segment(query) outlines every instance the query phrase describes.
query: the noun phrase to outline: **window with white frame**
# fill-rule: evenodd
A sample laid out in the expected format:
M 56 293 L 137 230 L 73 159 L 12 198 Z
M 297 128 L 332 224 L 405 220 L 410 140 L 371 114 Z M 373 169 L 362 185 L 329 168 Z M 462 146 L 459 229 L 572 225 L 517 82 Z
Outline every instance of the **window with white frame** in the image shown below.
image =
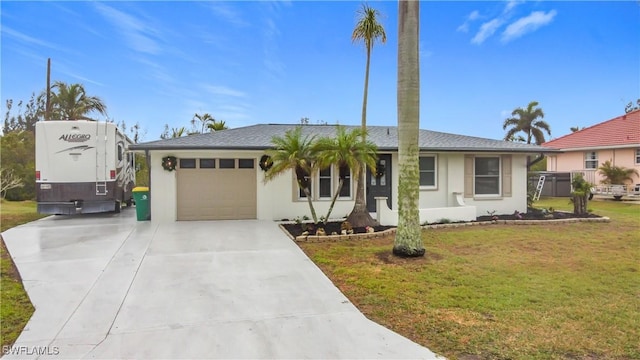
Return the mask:
M 300 200 L 301 199 L 306 199 L 306 195 L 302 188 L 301 188 L 297 182 L 297 179 L 293 178 L 296 180 L 295 185 L 299 190 L 298 191 Z M 309 191 L 311 195 L 312 193 L 312 199 L 313 197 L 313 184 L 312 177 L 311 179 L 309 175 L 305 176 L 305 180 L 307 180 L 309 185 Z
M 598 160 L 597 153 L 595 152 L 586 152 L 585 155 L 585 169 L 597 169 L 598 165 Z
M 331 198 L 333 194 L 332 193 L 332 185 L 333 181 L 332 176 L 333 172 L 332 171 L 332 166 L 322 169 L 318 173 L 318 192 L 319 190 L 318 197 L 321 198 Z
M 337 167 L 331 166 L 315 172 L 311 177 L 305 177 L 309 183 L 309 189 L 312 199 L 317 200 L 328 200 L 332 198 L 337 188 L 339 181 L 339 175 L 344 177 L 344 182 L 339 194 L 339 199 L 350 199 L 352 195 L 352 175 L 350 169 L 347 167 L 339 174 L 338 173 Z M 297 189 L 298 199 L 301 200 L 306 200 L 306 195 L 303 190 L 299 187 L 294 176 L 294 184 Z
M 474 170 L 474 195 L 500 195 L 500 191 L 501 187 L 500 182 L 500 157 L 475 157 Z
M 436 188 L 437 186 L 436 167 L 437 169 L 437 160 L 435 155 L 422 155 L 419 157 L 420 187 L 423 188 Z
M 340 188 L 340 192 L 339 197 L 344 198 L 350 198 L 351 196 L 351 172 L 349 168 L 345 167 L 340 169 L 340 173 L 339 176 L 343 178 L 344 178 L 343 184 L 341 190 Z
M 635 164 L 640 164 L 640 148 L 638 149 L 636 149 L 635 158 Z

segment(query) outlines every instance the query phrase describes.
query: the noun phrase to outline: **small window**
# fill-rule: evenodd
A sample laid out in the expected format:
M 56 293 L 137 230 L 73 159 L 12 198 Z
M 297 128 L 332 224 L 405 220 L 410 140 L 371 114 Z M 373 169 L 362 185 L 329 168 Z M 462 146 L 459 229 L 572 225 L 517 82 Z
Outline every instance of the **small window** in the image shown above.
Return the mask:
M 313 194 L 313 185 L 312 180 L 308 174 L 305 178 L 308 182 L 309 186 L 309 190 L 310 194 Z M 303 190 L 297 183 L 297 181 L 296 180 L 296 185 L 298 188 L 299 198 L 304 199 L 306 198 L 306 195 Z
M 239 168 L 242 169 L 253 169 L 254 167 L 255 160 L 253 159 L 239 159 L 238 162 Z
M 200 164 L 200 168 L 212 169 L 215 168 L 215 159 L 199 159 Z
M 420 183 L 420 186 L 425 187 L 436 187 L 436 160 L 435 156 L 421 156 L 419 159 Z
M 589 152 L 585 153 L 585 169 L 597 169 L 598 165 L 598 161 L 597 154 L 596 152 Z
M 476 157 L 475 160 L 475 181 L 474 179 L 475 194 L 480 195 L 500 195 L 500 157 Z
M 181 158 L 179 161 L 181 170 L 182 169 L 189 169 L 196 168 L 196 159 L 190 159 L 184 158 L 186 159 Z
M 342 197 L 347 197 L 347 198 L 351 197 L 351 173 L 349 167 L 345 167 L 340 169 L 340 178 L 344 178 L 342 188 L 341 187 L 339 196 Z
M 635 163 L 636 165 L 640 165 L 640 149 L 636 149 L 635 158 Z
M 235 167 L 235 159 L 219 159 L 219 165 L 220 169 L 234 169 Z
M 332 198 L 332 168 L 331 166 L 319 171 L 319 194 L 318 194 L 320 198 Z
M 118 145 L 118 161 L 122 161 L 123 159 L 123 149 L 122 145 Z

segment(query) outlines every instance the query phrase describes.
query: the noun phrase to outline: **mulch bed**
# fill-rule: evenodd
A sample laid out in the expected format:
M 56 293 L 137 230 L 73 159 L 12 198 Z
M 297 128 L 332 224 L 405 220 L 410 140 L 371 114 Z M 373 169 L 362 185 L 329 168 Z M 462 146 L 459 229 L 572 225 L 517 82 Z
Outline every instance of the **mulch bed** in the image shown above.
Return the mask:
M 595 214 L 589 213 L 582 215 L 578 215 L 568 212 L 555 211 L 551 212 L 544 212 L 538 209 L 529 209 L 528 213 L 491 215 L 480 216 L 475 219 L 479 222 L 498 220 L 545 220 L 560 219 L 583 218 L 601 218 L 601 216 Z M 317 225 L 310 223 L 300 223 L 302 224 L 291 223 L 283 224 L 283 226 L 294 238 L 302 235 L 304 231 L 308 231 L 309 235 L 315 235 L 318 228 L 323 227 L 327 235 L 335 234 L 341 234 L 341 227 L 342 221 L 336 221 Z M 374 226 L 375 232 L 383 231 L 388 229 L 395 228 L 395 226 Z M 353 228 L 354 233 L 366 233 L 366 228 L 362 227 Z M 439 223 L 429 223 L 432 224 L 441 224 Z
M 601 218 L 601 216 L 590 213 L 579 215 L 573 213 L 567 212 L 556 211 L 550 212 L 544 212 L 538 209 L 529 209 L 528 213 L 519 213 L 520 217 L 517 213 L 509 214 L 495 215 L 498 219 L 496 220 L 543 220 L 560 219 L 583 218 Z M 492 215 L 486 215 L 477 217 L 477 221 L 489 221 L 494 220 Z
M 294 237 L 300 236 L 304 231 L 308 231 L 310 235 L 315 235 L 318 227 L 323 227 L 327 235 L 331 235 L 332 233 L 341 234 L 341 227 L 342 221 L 337 221 L 335 222 L 329 222 L 323 225 L 322 224 L 316 225 L 311 223 L 291 224 L 283 224 L 284 228 Z M 383 231 L 388 229 L 395 228 L 395 226 L 374 226 L 375 232 Z M 366 233 L 366 228 L 362 227 L 353 227 L 354 233 Z

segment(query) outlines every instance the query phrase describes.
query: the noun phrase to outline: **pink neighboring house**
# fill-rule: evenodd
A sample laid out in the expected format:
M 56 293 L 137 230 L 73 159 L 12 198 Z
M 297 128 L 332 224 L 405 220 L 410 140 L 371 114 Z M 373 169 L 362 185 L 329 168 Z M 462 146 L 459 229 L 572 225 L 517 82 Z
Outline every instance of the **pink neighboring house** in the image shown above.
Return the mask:
M 603 162 L 610 160 L 613 165 L 629 168 L 634 168 L 640 172 L 640 109 L 626 114 L 544 143 L 541 145 L 544 147 L 562 150 L 562 153 L 548 155 L 547 162 L 547 171 L 554 172 L 580 172 L 584 174 L 586 180 L 594 184 L 600 184 L 603 177 L 598 173 L 597 169 Z M 640 184 L 640 177 L 634 175 L 633 184 Z

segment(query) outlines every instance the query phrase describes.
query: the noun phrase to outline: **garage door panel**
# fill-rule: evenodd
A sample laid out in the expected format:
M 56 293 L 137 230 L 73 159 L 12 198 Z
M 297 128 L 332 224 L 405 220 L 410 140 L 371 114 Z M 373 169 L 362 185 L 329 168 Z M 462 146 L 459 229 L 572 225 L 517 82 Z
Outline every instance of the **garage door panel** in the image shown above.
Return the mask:
M 178 220 L 219 220 L 242 219 L 256 219 L 256 200 L 257 190 L 256 169 L 221 169 L 179 169 L 177 173 L 178 192 L 177 206 Z

